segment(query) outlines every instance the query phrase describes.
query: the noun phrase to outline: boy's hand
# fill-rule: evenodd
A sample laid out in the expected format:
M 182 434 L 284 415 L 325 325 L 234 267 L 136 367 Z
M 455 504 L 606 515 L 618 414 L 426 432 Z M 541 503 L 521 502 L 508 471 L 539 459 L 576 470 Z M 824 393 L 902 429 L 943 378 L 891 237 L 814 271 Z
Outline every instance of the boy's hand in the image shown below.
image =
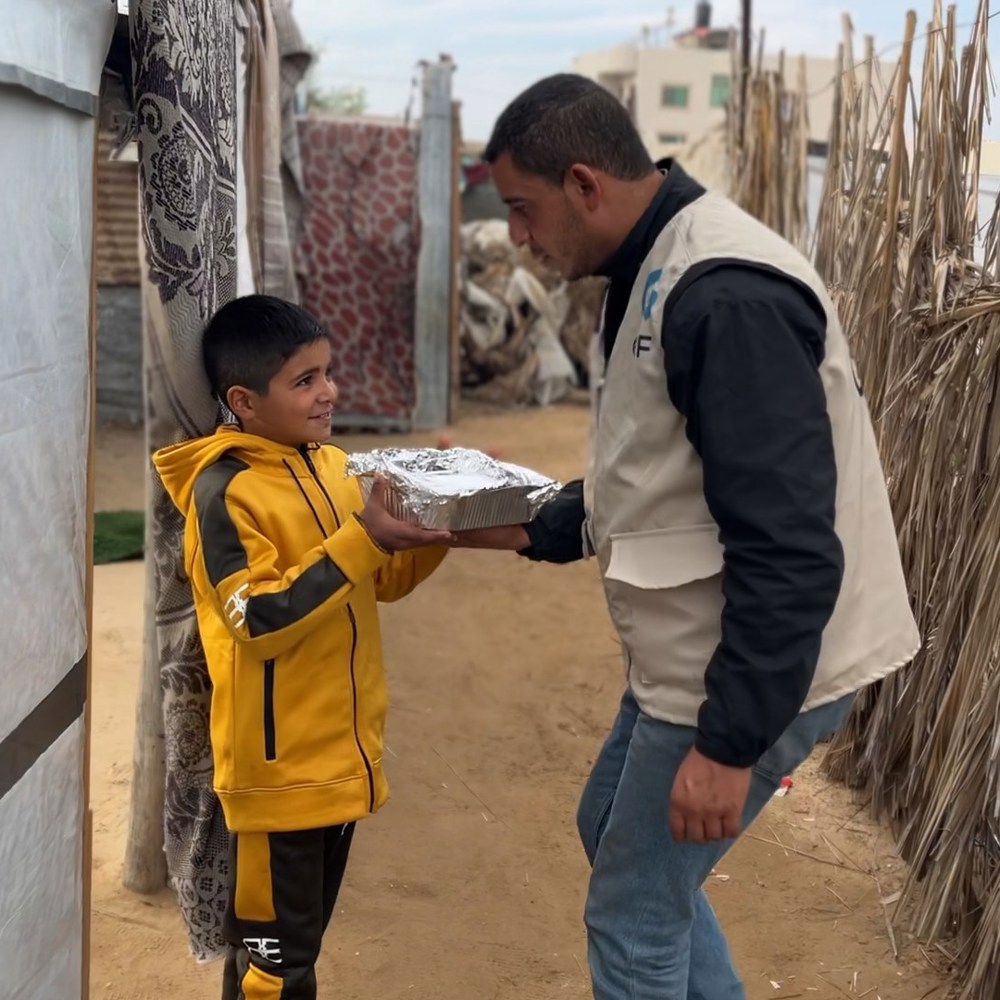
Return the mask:
M 530 546 L 530 540 L 523 524 L 512 525 L 468 530 L 455 533 L 454 540 L 451 544 L 456 547 L 514 551 L 520 551 Z
M 377 478 L 365 507 L 359 517 L 373 540 L 386 551 L 393 552 L 435 545 L 452 545 L 456 536 L 447 531 L 432 530 L 398 520 L 389 512 L 386 501 L 386 486 L 384 480 Z

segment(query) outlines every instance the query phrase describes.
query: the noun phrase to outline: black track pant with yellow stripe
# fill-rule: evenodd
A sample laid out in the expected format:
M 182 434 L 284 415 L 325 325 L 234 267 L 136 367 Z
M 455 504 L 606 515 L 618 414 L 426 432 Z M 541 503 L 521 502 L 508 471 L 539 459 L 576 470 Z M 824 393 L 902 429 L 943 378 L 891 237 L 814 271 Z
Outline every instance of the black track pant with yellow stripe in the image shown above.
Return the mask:
M 315 967 L 325 930 L 330 921 L 345 870 L 354 828 L 354 823 L 325 829 L 285 833 L 247 833 L 232 837 L 230 860 L 230 902 L 223 929 L 231 946 L 224 973 L 223 1000 L 315 1000 L 317 993 Z

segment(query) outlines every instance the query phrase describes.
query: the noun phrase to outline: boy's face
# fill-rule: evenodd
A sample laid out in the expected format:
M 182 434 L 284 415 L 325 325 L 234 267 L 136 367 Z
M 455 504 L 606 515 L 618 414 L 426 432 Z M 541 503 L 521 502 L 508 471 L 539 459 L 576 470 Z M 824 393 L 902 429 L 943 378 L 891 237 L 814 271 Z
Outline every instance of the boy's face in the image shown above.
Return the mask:
M 339 392 L 332 378 L 332 348 L 328 339 L 324 337 L 312 343 L 300 347 L 272 378 L 266 396 L 242 387 L 234 387 L 228 394 L 229 407 L 239 419 L 244 431 L 293 447 L 324 441 L 330 436 L 331 418 Z

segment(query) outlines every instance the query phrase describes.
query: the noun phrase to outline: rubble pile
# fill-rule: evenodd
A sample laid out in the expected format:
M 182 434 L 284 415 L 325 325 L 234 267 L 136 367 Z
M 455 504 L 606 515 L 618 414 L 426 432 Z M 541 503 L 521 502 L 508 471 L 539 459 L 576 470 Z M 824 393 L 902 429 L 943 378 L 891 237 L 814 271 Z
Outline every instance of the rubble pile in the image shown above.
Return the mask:
M 460 349 L 462 393 L 466 398 L 501 406 L 547 405 L 588 386 L 588 360 L 591 341 L 596 331 L 606 282 L 600 278 L 568 283 L 511 243 L 505 221 L 483 220 L 462 226 L 460 273 Z

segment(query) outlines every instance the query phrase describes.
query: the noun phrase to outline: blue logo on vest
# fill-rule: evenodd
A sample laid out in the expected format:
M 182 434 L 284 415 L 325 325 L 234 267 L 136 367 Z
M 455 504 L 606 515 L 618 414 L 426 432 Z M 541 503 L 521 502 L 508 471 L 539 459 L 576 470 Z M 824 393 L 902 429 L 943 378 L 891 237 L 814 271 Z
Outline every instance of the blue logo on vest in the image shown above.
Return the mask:
M 650 273 L 646 281 L 642 298 L 642 314 L 644 319 L 648 320 L 651 318 L 653 308 L 658 299 L 658 292 L 654 286 L 661 278 L 663 273 L 661 268 Z

